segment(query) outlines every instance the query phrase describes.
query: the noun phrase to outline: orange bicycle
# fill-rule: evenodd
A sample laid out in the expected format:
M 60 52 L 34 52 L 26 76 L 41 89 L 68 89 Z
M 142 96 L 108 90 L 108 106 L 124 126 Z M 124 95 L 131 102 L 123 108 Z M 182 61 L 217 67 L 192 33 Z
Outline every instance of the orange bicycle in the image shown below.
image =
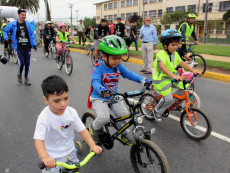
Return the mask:
M 182 128 L 186 135 L 187 135 L 191 138 L 198 141 L 201 140 L 207 139 L 210 135 L 212 130 L 212 125 L 210 120 L 206 114 L 204 112 L 197 108 L 193 107 L 194 105 L 190 101 L 188 92 L 185 87 L 185 85 L 191 82 L 196 75 L 193 75 L 191 79 L 192 80 L 184 80 L 183 82 L 184 90 L 184 94 L 181 96 L 173 94 L 173 99 L 174 97 L 175 101 L 162 115 L 163 117 L 167 117 L 169 116 L 169 112 L 181 104 L 184 100 L 186 101 L 186 105 L 185 109 L 182 113 L 180 119 L 180 123 Z M 142 114 L 145 114 L 145 118 L 149 120 L 155 120 L 154 115 L 154 109 L 162 97 L 161 95 L 155 96 L 150 93 L 146 93 L 144 96 L 144 101 L 141 106 L 140 109 Z M 176 81 L 172 81 L 172 83 L 174 82 Z

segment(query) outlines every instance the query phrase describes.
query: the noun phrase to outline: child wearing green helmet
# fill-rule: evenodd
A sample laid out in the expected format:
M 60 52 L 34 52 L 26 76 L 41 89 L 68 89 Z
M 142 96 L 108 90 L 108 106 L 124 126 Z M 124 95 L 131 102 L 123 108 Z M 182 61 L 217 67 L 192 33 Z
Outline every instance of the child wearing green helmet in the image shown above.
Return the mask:
M 155 119 L 159 122 L 161 122 L 161 116 L 169 106 L 173 104 L 174 100 L 172 94 L 176 92 L 177 92 L 178 95 L 183 95 L 183 83 L 178 81 L 183 81 L 182 76 L 181 78 L 175 68 L 179 65 L 185 69 L 192 72 L 192 73 L 202 75 L 200 72 L 196 71 L 189 66 L 188 64 L 181 60 L 180 56 L 179 55 L 176 51 L 178 47 L 178 44 L 181 38 L 181 34 L 176 30 L 172 29 L 168 29 L 163 32 L 160 37 L 160 41 L 162 44 L 164 49 L 157 53 L 156 58 L 154 64 L 154 68 L 155 72 L 153 75 L 152 80 L 154 87 L 154 88 L 158 93 L 159 94 L 163 96 L 161 100 L 159 102 L 154 109 L 154 115 Z M 177 82 L 172 83 L 171 79 L 175 79 Z M 177 90 L 172 91 L 173 88 L 176 88 Z
M 88 102 L 88 107 L 90 110 L 92 105 L 97 114 L 97 118 L 89 125 L 89 131 L 93 138 L 96 143 L 99 139 L 99 130 L 109 121 L 110 117 L 109 113 L 108 102 L 104 102 L 104 100 L 110 100 L 110 92 L 117 92 L 118 84 L 120 77 L 126 78 L 133 81 L 144 84 L 151 85 L 151 81 L 144 77 L 140 76 L 129 70 L 123 65 L 120 63 L 122 55 L 127 53 L 126 45 L 124 40 L 118 36 L 112 35 L 103 38 L 99 44 L 99 48 L 102 52 L 102 58 L 104 59 L 98 62 L 93 69 L 92 78 L 91 88 L 89 93 Z M 118 101 L 119 102 L 112 105 L 111 109 L 115 115 L 115 116 L 119 117 L 124 116 L 128 114 L 128 112 L 122 100 Z M 133 144 L 134 140 L 133 139 L 132 134 L 129 133 L 129 128 L 121 135 L 121 140 L 129 145 Z M 127 122 L 122 120 L 121 126 L 125 125 Z

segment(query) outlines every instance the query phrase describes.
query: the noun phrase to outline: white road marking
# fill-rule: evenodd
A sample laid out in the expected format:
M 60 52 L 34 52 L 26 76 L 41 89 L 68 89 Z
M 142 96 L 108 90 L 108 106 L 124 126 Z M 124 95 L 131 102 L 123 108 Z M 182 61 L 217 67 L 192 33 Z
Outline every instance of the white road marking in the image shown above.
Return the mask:
M 213 136 L 220 139 L 225 141 L 229 143 L 230 143 L 230 138 L 229 138 L 225 136 L 220 134 L 213 131 L 211 133 L 212 137 Z M 170 113 L 168 117 L 175 120 L 180 122 L 180 118 L 171 114 Z M 204 132 L 206 131 L 206 129 L 200 126 L 196 125 L 196 126 L 195 128 Z M 131 101 L 136 102 L 134 103 L 139 102 L 133 99 L 128 98 L 130 99 L 127 100 Z M 186 125 L 190 125 L 191 127 L 190 121 L 189 123 L 187 120 Z
M 31 57 L 32 60 L 37 61 L 36 59 L 32 58 Z

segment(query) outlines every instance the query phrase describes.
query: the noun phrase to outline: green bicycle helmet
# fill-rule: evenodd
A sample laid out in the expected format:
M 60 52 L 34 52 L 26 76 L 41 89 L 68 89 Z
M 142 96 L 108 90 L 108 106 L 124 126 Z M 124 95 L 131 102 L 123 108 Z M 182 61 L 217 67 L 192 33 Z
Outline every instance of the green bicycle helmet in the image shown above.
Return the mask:
M 118 36 L 114 35 L 107 35 L 109 36 L 105 36 L 101 41 L 99 45 L 99 50 L 106 54 L 107 58 L 107 62 L 105 61 L 104 61 L 106 65 L 112 68 L 109 64 L 109 55 L 122 55 L 127 53 L 127 49 L 126 44 L 124 40 Z M 117 68 L 116 69 L 115 67 L 114 72 L 117 72 Z
M 187 15 L 187 18 L 197 18 L 197 16 L 195 14 L 191 13 Z
M 114 35 L 107 35 L 109 36 L 105 36 L 101 41 L 99 45 L 99 50 L 100 50 L 109 55 L 122 55 L 127 53 L 127 49 L 126 44 L 124 40 L 118 36 Z

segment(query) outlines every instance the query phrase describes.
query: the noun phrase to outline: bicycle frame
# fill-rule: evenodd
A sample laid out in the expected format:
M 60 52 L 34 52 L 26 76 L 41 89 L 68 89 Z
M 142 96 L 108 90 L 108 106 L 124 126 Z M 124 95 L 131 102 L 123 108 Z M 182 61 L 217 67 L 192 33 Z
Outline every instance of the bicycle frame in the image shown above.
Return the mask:
M 174 103 L 168 108 L 167 107 L 166 112 L 169 112 L 178 106 L 185 100 L 186 100 L 186 112 L 188 117 L 191 124 L 191 125 L 195 125 L 194 124 L 192 121 L 191 117 L 189 113 L 189 108 L 190 106 L 193 107 L 193 105 L 194 104 L 190 103 L 188 92 L 187 90 L 184 90 L 184 94 L 181 96 L 173 94 L 173 98 L 175 98 L 176 99 Z M 152 108 L 150 108 L 152 105 L 151 104 L 147 106 L 147 110 L 152 110 Z M 196 115 L 194 111 L 193 113 L 196 121 L 198 122 L 197 116 Z M 155 99 L 159 100 L 164 96 L 160 95 Z M 155 104 L 153 106 L 156 106 L 156 102 Z

